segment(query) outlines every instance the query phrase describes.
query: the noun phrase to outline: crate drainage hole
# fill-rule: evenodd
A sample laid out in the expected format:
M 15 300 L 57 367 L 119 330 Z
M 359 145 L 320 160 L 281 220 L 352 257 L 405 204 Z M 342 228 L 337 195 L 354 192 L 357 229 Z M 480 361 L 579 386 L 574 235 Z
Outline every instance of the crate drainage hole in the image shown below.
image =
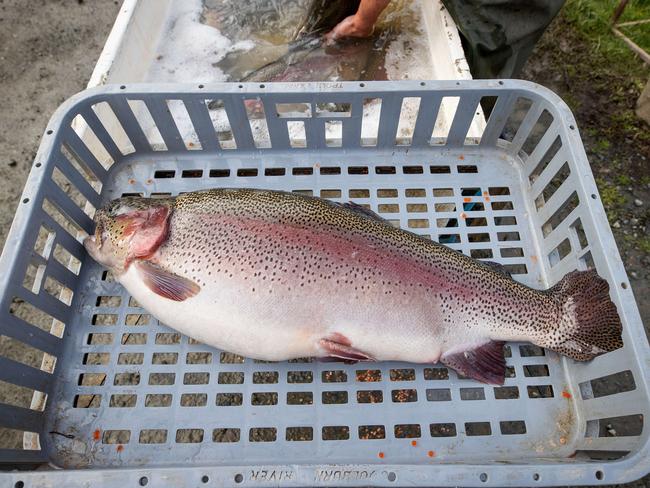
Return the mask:
M 24 488 L 24 482 L 22 481 L 17 481 L 14 486 L 16 488 Z
M 234 479 L 236 483 L 241 483 L 243 480 L 243 475 L 238 473 L 238 474 L 235 475 Z
M 540 479 L 540 475 L 537 473 L 536 472 L 533 476 L 533 480 L 535 481 L 539 481 Z
M 604 476 L 604 475 L 603 471 L 597 470 L 599 471 L 596 471 L 595 475 L 598 480 L 603 480 Z
M 628 285 L 624 282 L 623 283 L 622 281 L 621 286 L 623 289 L 627 289 Z
M 393 472 L 389 472 L 387 476 L 388 481 L 393 482 L 396 480 L 396 474 Z
M 209 477 L 207 475 L 203 475 L 201 479 L 202 483 L 204 483 L 204 484 L 209 482 Z
M 597 199 L 597 195 L 596 194 L 592 194 L 591 197 L 593 199 Z
M 139 479 L 139 485 L 144 487 L 145 486 L 148 484 L 148 478 L 145 476 L 144 476 Z
M 488 478 L 488 477 L 487 473 L 481 473 L 479 477 L 480 481 L 483 482 L 487 482 Z

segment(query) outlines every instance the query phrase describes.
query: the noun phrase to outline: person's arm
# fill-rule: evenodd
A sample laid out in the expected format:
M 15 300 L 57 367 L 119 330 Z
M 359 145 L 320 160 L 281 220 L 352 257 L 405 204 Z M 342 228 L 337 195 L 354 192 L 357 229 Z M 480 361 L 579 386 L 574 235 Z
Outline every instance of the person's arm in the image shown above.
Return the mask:
M 375 22 L 381 13 L 386 7 L 391 0 L 361 0 L 357 12 L 353 15 L 346 18 L 334 27 L 334 28 L 327 36 L 329 40 L 334 40 L 346 37 L 368 37 L 373 31 Z

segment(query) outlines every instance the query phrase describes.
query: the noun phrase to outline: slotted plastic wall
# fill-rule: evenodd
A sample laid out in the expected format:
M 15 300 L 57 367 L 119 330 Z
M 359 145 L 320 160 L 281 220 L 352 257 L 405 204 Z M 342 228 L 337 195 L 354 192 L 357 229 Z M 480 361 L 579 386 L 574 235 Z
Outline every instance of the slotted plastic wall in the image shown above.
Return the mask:
M 648 471 L 648 343 L 571 114 L 556 95 L 525 81 L 437 82 L 105 87 L 80 94 L 64 104 L 47 127 L 0 262 L 0 385 L 10 393 L 0 398 L 0 461 L 4 467 L 45 463 L 64 469 L 29 470 L 0 474 L 12 486 L 80 486 L 100 482 L 106 486 L 341 485 L 500 486 L 617 483 L 638 478 Z M 252 187 L 284 190 L 366 205 L 397 226 L 434 239 L 475 258 L 503 263 L 516 279 L 537 289 L 551 286 L 571 270 L 595 267 L 608 282 L 624 324 L 624 347 L 587 363 L 577 363 L 528 344 L 509 343 L 506 349 L 508 371 L 504 387 L 483 385 L 436 364 L 317 362 L 308 358 L 278 363 L 253 361 L 200 344 L 158 323 L 129 296 L 112 275 L 87 256 L 80 242 L 93 228 L 93 210 L 121 195 L 162 196 L 215 187 Z M 475 123 L 482 107 L 494 106 L 486 123 Z M 453 120 L 439 121 L 444 106 L 455 108 Z

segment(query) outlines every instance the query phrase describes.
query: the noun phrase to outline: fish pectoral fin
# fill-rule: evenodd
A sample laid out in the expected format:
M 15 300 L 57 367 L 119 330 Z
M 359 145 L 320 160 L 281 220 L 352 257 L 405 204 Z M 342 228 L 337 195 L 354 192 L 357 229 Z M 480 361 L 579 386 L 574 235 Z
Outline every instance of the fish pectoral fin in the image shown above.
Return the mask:
M 139 261 L 134 264 L 139 272 L 146 286 L 153 292 L 165 298 L 176 301 L 183 301 L 196 295 L 201 290 L 200 286 L 191 280 L 177 275 L 171 272 L 167 271 L 156 265 L 147 261 Z
M 489 384 L 503 385 L 505 378 L 505 373 L 506 369 L 503 349 L 504 341 L 490 341 L 475 347 L 451 354 L 443 354 L 440 360 L 443 364 L 455 370 L 465 376 Z
M 324 338 L 319 341 L 320 346 L 327 352 L 327 356 L 353 361 L 374 361 L 375 359 L 369 355 L 352 347 L 349 345 L 329 339 Z

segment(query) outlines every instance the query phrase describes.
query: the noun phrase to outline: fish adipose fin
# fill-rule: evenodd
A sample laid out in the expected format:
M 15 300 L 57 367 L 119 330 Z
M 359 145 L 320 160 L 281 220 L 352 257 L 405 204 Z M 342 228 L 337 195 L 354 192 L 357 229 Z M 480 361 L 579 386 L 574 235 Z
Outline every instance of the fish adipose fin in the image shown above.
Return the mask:
M 349 340 L 340 334 L 335 333 L 329 338 L 324 338 L 319 341 L 320 346 L 326 351 L 327 356 L 352 361 L 374 361 L 374 358 L 356 349 L 351 346 Z
M 537 344 L 580 361 L 589 360 L 601 354 L 623 347 L 621 321 L 616 308 L 609 295 L 609 286 L 606 280 L 600 277 L 594 269 L 587 271 L 574 271 L 568 274 L 557 284 L 546 292 L 555 298 L 562 308 L 562 316 L 543 344 Z
M 504 384 L 506 366 L 503 351 L 504 341 L 490 341 L 474 348 L 450 354 L 443 354 L 440 361 L 445 365 L 455 370 L 464 376 L 486 383 L 500 385 Z
M 340 203 L 337 202 L 337 204 L 343 207 L 356 213 L 382 222 L 386 222 L 386 220 L 372 210 L 354 202 L 350 202 Z
M 165 298 L 176 301 L 183 301 L 197 294 L 200 290 L 200 286 L 191 280 L 184 278 L 163 269 L 158 266 L 147 261 L 139 261 L 135 264 L 146 286 L 155 293 Z
M 485 265 L 486 265 L 492 269 L 492 270 L 502 274 L 510 278 L 512 277 L 510 272 L 505 268 L 505 266 L 497 262 L 493 261 L 480 261 Z

